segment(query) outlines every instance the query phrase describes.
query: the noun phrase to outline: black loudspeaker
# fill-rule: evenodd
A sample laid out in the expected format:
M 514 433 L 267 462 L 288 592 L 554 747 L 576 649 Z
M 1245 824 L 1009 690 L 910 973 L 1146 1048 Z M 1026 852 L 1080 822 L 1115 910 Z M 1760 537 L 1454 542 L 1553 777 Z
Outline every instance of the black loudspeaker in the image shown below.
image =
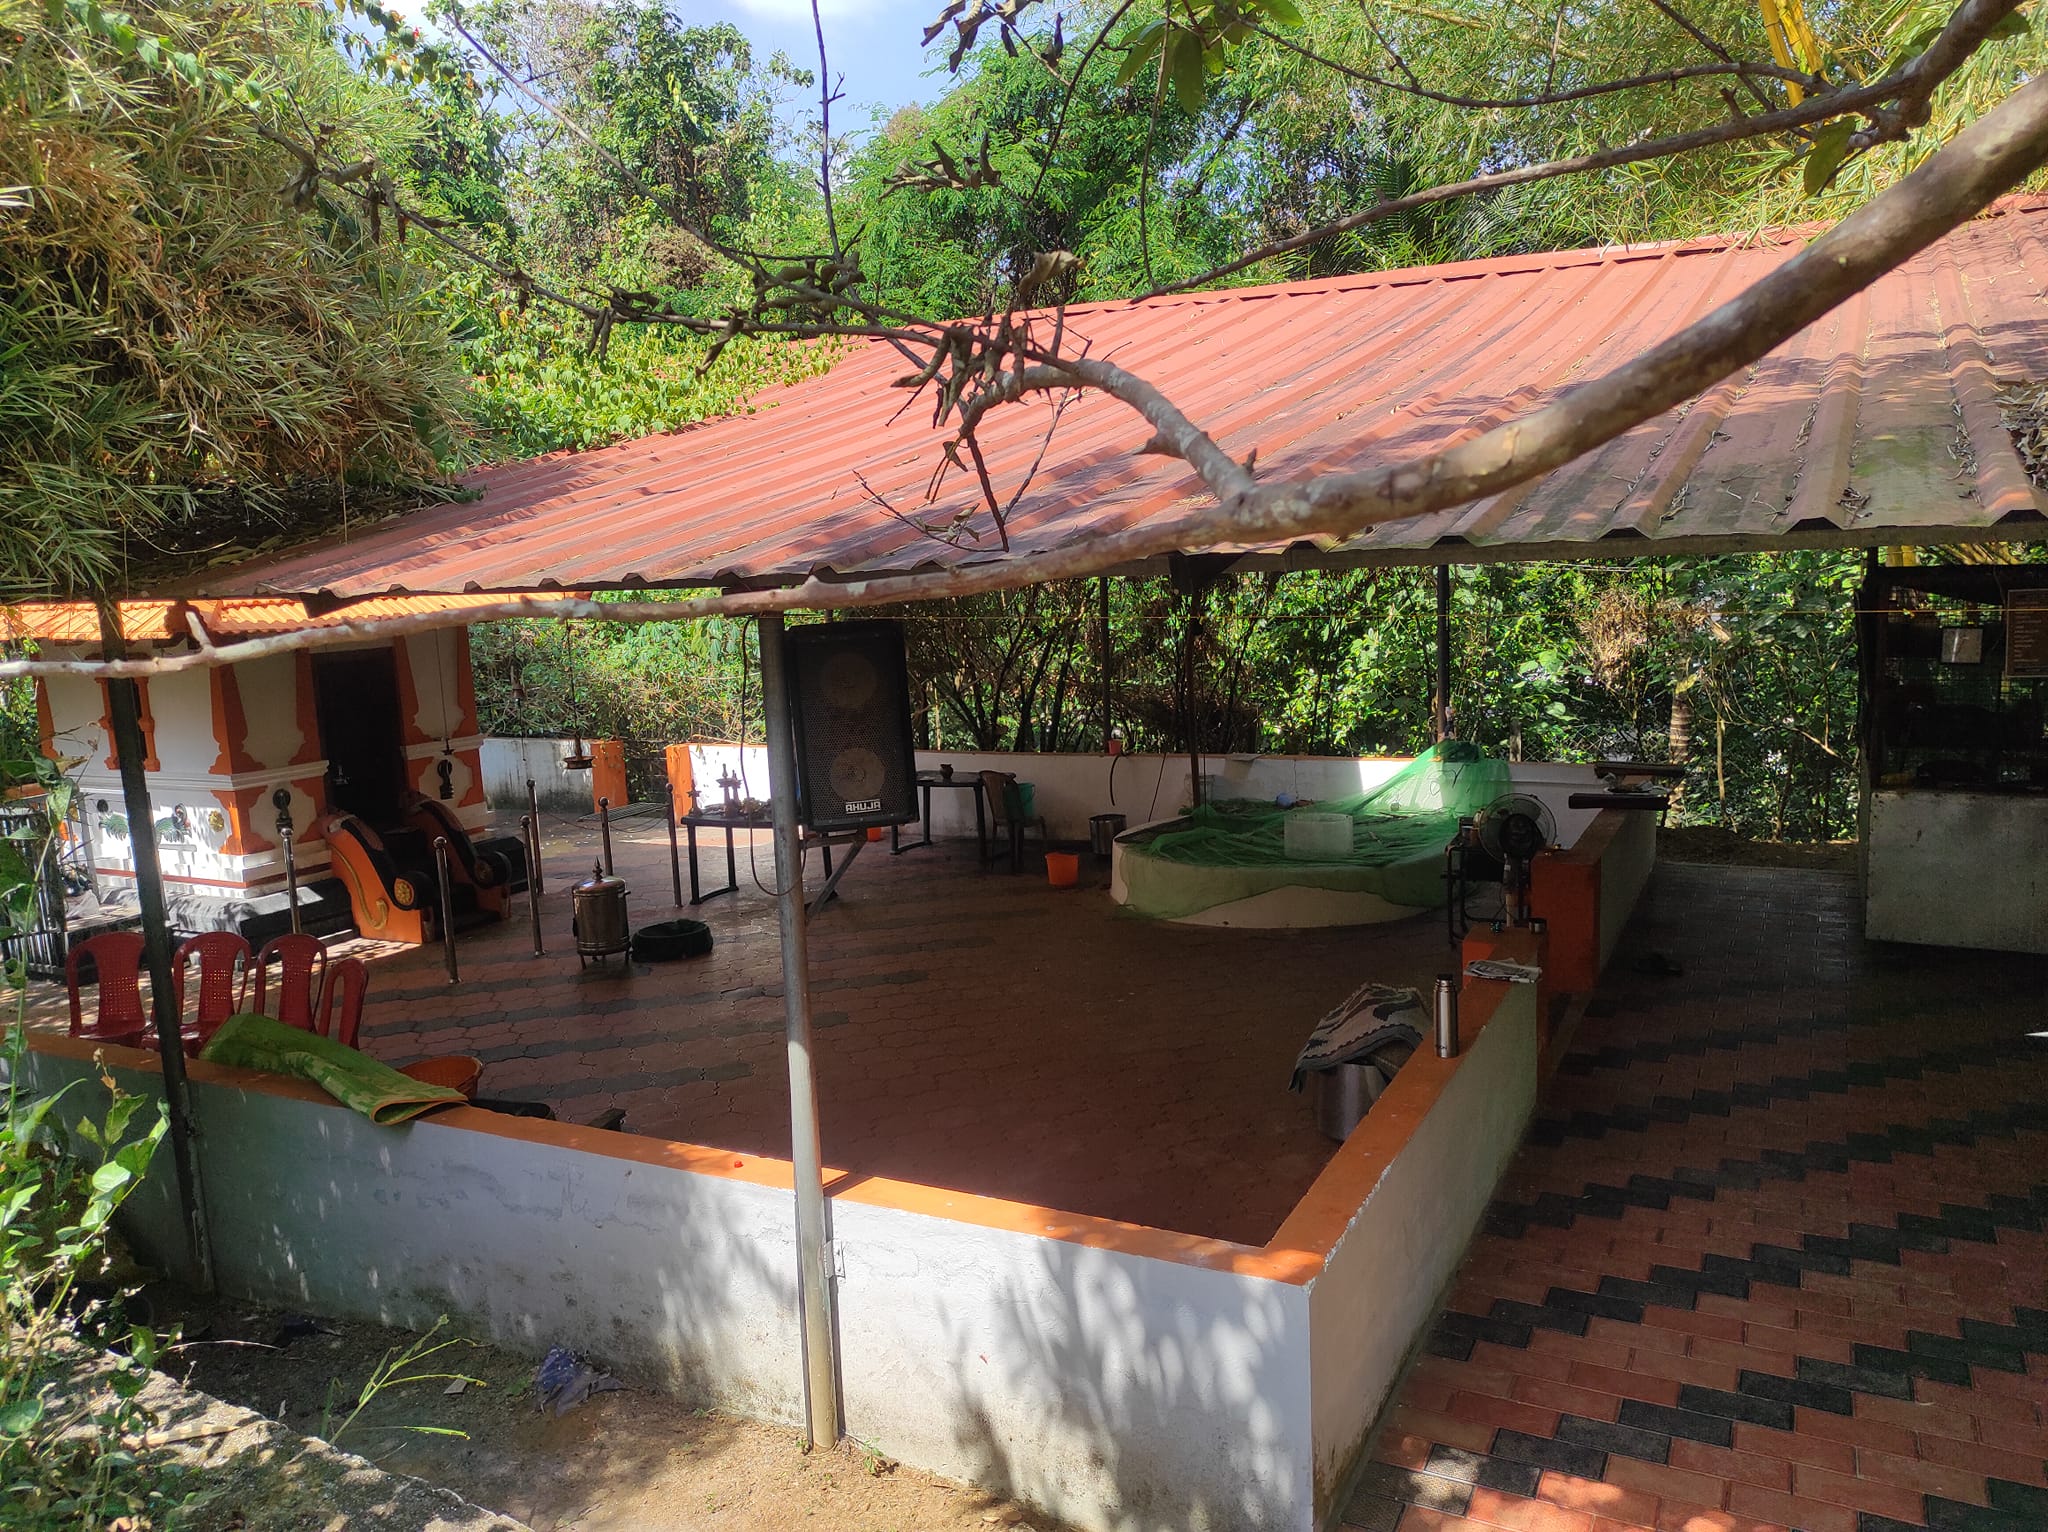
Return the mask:
M 800 821 L 814 831 L 850 830 L 907 823 L 919 818 L 912 735 L 912 715 L 903 632 L 896 621 L 873 620 L 804 626 L 786 631 L 785 648 L 795 740 Z

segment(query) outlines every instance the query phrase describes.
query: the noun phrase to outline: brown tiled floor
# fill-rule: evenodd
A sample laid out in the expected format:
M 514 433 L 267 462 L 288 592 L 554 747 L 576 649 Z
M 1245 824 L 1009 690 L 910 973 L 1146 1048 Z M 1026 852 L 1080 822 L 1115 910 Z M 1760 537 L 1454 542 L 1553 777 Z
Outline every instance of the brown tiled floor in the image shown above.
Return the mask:
M 811 922 L 811 965 L 824 1152 L 833 1166 L 1259 1245 L 1268 1239 L 1333 1152 L 1287 1084 L 1294 1056 L 1316 1019 L 1366 977 L 1426 985 L 1447 962 L 1440 915 L 1367 930 L 1256 934 L 1153 923 L 1121 916 L 1105 894 L 1106 876 L 1083 859 L 1083 888 L 1051 890 L 1041 872 L 979 871 L 972 844 L 943 843 L 894 857 L 870 845 L 842 884 L 844 897 Z M 688 910 L 714 927 L 716 950 L 695 963 L 579 969 L 570 940 L 567 886 L 591 870 L 596 836 L 587 824 L 554 825 L 546 848 L 545 957 L 533 958 L 522 895 L 509 921 L 461 937 L 461 984 L 446 984 L 440 949 L 374 949 L 362 1046 L 392 1063 L 458 1051 L 483 1057 L 486 1095 L 546 1101 L 568 1122 L 623 1106 L 628 1130 L 779 1157 L 789 1144 L 781 969 L 774 906 L 754 883 L 744 843 L 738 857 L 740 892 Z M 616 858 L 637 924 L 674 916 L 667 842 L 659 820 L 615 824 Z M 701 858 L 707 887 L 724 880 L 723 845 Z M 774 885 L 766 835 L 757 850 L 761 884 Z M 40 1012 L 61 1025 L 62 999 L 45 996 Z
M 1854 880 L 1829 874 L 1666 865 L 1546 1092 L 1535 1125 L 1380 1436 L 1346 1525 L 1378 1532 L 1448 1529 L 1879 1532 L 1922 1526 L 1978 1532 L 2048 1529 L 2048 1045 L 2025 1035 L 2048 1027 L 2048 960 L 1864 944 L 1857 935 Z

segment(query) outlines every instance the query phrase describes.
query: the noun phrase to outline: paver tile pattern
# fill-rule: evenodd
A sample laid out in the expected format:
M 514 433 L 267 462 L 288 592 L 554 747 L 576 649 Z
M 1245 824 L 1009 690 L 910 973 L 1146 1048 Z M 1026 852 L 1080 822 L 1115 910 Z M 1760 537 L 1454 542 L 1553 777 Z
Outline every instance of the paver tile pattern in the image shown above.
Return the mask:
M 1523 1532 L 1901 1532 L 2042 1532 L 2048 1515 L 2048 1044 L 2026 1034 L 2048 1028 L 2048 959 L 1864 943 L 1853 878 L 1823 873 L 1666 864 L 1569 1042 L 1527 1137 L 1416 1364 L 1388 1413 L 1344 1524 L 1373 1532 L 1508 1528 Z

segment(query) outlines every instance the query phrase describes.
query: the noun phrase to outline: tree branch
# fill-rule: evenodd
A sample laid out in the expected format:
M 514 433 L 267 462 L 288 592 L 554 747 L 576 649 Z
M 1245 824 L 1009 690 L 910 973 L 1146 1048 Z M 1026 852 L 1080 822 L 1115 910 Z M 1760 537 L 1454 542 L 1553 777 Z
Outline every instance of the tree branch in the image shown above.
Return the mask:
M 1474 177 L 1380 202 L 1296 235 L 1264 245 L 1196 277 L 1152 290 L 1145 297 L 1157 297 L 1205 286 L 1260 263 L 1340 234 L 1443 201 L 1495 190 L 1681 155 L 1714 146 L 1813 126 L 1830 119 L 1871 111 L 1893 102 L 1925 102 L 1937 86 L 1969 58 L 2004 17 L 2019 8 L 2024 0 L 1964 0 L 1940 35 L 1922 53 L 1893 75 L 1871 84 L 1807 98 L 1801 105 L 1718 123 L 1684 133 Z M 1886 123 L 1869 132 L 1868 142 L 1901 135 L 1902 128 Z M 1861 134 L 1852 137 L 1852 146 L 1864 147 Z

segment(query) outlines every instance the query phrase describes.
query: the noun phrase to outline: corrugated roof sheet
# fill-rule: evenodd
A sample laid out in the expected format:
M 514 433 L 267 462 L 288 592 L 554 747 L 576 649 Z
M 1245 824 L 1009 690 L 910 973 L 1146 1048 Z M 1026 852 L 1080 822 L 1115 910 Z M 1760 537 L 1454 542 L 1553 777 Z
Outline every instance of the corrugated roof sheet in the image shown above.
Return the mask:
M 1741 375 L 1532 484 L 1455 509 L 1383 526 L 1336 546 L 1244 551 L 1318 564 L 1526 558 L 2039 536 L 2043 506 L 2000 421 L 1995 390 L 2003 382 L 2048 379 L 2048 203 L 2010 201 L 1875 284 Z M 1262 478 L 1346 469 L 1420 453 L 1498 423 L 1664 339 L 1791 255 L 1812 230 L 1749 239 L 1554 253 L 1068 310 L 1069 335 L 1154 383 L 1241 460 L 1256 448 Z M 937 503 L 922 502 L 938 453 L 928 402 L 889 389 L 906 365 L 890 348 L 864 345 L 820 377 L 761 397 L 754 412 L 680 433 L 506 466 L 477 475 L 478 501 L 432 508 L 338 543 L 229 572 L 212 591 L 322 594 L 750 584 L 906 570 L 999 557 L 992 535 L 956 550 L 885 514 L 859 482 L 934 525 L 979 500 L 965 475 L 951 474 Z M 1121 405 L 1092 394 L 1070 408 L 1010 522 L 1011 558 L 1024 561 L 1075 536 L 1168 515 L 1207 494 L 1180 462 L 1135 453 L 1149 431 Z M 1010 495 L 1038 452 L 1050 414 L 1042 403 L 996 413 L 982 435 L 999 494 Z

